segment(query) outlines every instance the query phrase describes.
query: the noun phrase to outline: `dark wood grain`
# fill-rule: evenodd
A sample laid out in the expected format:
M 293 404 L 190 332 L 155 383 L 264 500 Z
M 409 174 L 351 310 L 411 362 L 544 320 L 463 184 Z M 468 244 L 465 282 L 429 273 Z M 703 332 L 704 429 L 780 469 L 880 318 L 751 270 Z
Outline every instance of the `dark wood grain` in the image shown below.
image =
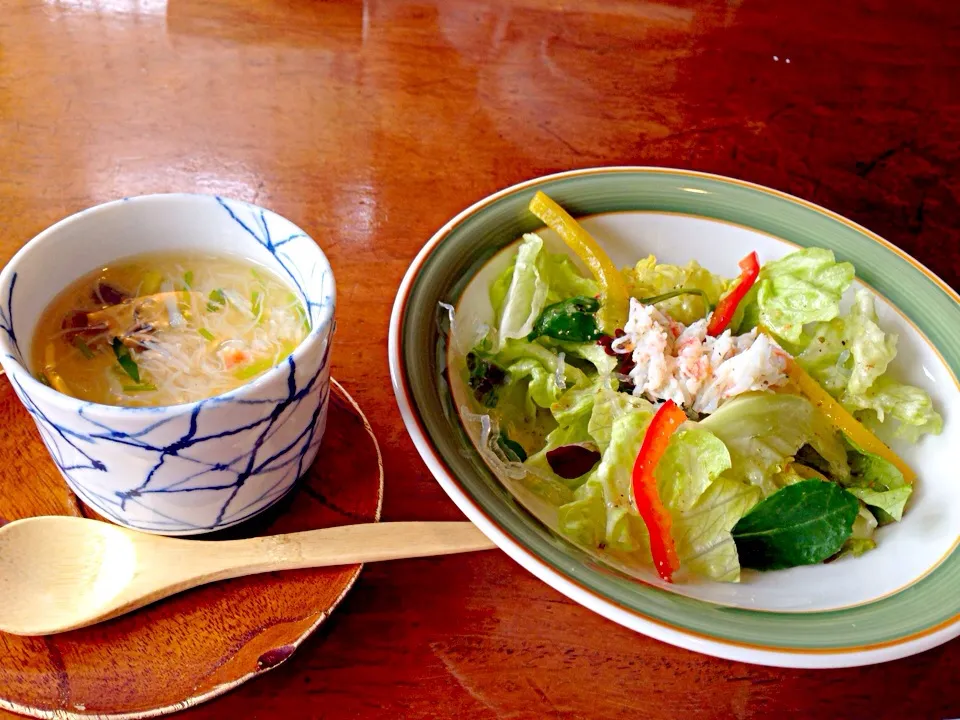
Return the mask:
M 384 449 L 387 478 L 385 519 L 457 519 L 458 512 L 429 474 L 406 436 L 390 388 L 385 351 L 389 310 L 402 274 L 422 243 L 457 211 L 498 188 L 542 173 L 601 164 L 660 164 L 717 172 L 769 185 L 824 205 L 884 235 L 960 288 L 960 4 L 925 0 L 662 2 L 525 0 L 420 2 L 318 2 L 302 0 L 0 0 L 0 261 L 10 257 L 33 234 L 72 211 L 119 196 L 156 191 L 214 191 L 267 205 L 307 229 L 329 254 L 337 276 L 339 326 L 333 369 L 368 413 Z M 336 615 L 288 664 L 185 717 L 338 718 L 365 716 L 515 718 L 561 717 L 760 718 L 799 712 L 805 717 L 960 718 L 960 642 L 874 668 L 825 672 L 766 669 L 707 658 L 635 635 L 576 606 L 496 552 L 464 557 L 391 563 L 369 568 Z M 35 473 L 33 452 L 3 457 Z

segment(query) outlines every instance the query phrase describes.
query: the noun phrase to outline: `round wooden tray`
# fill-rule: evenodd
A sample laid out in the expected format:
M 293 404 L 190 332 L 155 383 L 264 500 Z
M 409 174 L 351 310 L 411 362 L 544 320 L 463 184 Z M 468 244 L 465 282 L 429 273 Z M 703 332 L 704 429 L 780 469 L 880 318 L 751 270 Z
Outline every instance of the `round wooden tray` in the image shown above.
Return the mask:
M 282 663 L 325 620 L 356 581 L 362 566 L 273 573 L 228 581 L 196 589 L 103 624 L 54 636 L 29 638 L 0 633 L 0 707 L 30 716 L 48 718 L 146 718 L 174 712 L 214 697 Z M 276 507 L 251 522 L 212 537 L 249 537 L 379 520 L 383 486 L 382 462 L 376 439 L 360 408 L 334 379 L 326 433 L 315 462 L 293 493 Z M 41 442 L 34 425 L 4 378 L 0 383 L 0 522 L 42 514 L 93 515 L 67 488 Z

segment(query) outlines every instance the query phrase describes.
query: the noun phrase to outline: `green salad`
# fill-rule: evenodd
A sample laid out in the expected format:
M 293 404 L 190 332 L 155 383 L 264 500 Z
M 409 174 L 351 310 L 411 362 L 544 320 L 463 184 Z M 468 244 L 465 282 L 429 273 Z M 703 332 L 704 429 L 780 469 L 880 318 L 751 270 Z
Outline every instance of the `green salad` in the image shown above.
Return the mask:
M 567 254 L 551 254 L 537 234 L 524 235 L 507 269 L 489 285 L 495 322 L 458 364 L 473 398 L 462 416 L 479 429 L 480 452 L 499 474 L 521 484 L 555 509 L 559 531 L 578 545 L 628 564 L 652 566 L 666 582 L 693 576 L 737 583 L 742 569 L 773 570 L 830 561 L 846 553 L 857 556 L 874 547 L 876 527 L 901 520 L 913 489 L 915 473 L 874 433 L 884 426 L 909 442 L 941 430 L 942 421 L 926 391 L 897 381 L 887 370 L 897 351 L 897 336 L 880 328 L 871 293 L 857 289 L 851 309 L 842 315 L 839 301 L 854 280 L 854 267 L 822 248 L 807 248 L 762 264 L 755 252 L 742 259 L 738 278 L 720 277 L 692 261 L 684 267 L 659 263 L 651 256 L 618 270 L 595 240 L 553 200 L 537 192 L 529 209 L 557 233 L 590 271 L 586 276 Z

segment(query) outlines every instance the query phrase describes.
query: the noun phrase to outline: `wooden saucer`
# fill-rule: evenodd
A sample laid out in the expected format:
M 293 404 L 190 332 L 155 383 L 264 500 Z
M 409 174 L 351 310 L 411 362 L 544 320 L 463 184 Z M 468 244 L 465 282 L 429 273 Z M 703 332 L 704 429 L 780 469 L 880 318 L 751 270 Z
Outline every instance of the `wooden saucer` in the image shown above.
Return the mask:
M 146 718 L 175 712 L 217 696 L 288 659 L 302 642 L 327 618 L 358 578 L 362 565 L 269 574 L 233 580 L 195 589 L 109 622 L 55 636 L 28 638 L 0 633 L 0 708 L 41 718 Z M 294 491 L 276 507 L 251 522 L 204 539 L 274 534 L 379 520 L 383 487 L 383 469 L 377 440 L 360 408 L 334 379 L 326 432 L 315 463 Z M 41 442 L 34 425 L 5 378 L 0 381 L 0 517 L 0 522 L 42 514 L 93 515 L 67 488 Z

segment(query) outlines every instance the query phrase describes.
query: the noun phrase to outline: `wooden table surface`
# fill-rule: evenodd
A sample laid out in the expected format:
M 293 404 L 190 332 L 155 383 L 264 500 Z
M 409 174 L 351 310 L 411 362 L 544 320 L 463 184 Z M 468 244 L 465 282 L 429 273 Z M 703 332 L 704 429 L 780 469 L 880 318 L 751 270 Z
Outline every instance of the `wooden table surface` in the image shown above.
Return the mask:
M 217 192 L 265 205 L 296 221 L 315 237 L 332 260 L 340 290 L 334 372 L 370 415 L 384 451 L 387 479 L 383 519 L 457 519 L 458 512 L 426 470 L 404 430 L 390 386 L 386 348 L 388 316 L 401 276 L 424 241 L 454 213 L 494 190 L 547 172 L 603 164 L 657 164 L 711 171 L 763 183 L 827 206 L 881 233 L 960 288 L 960 4 L 933 0 L 811 0 L 805 3 L 582 0 L 315 2 L 311 0 L 0 0 L 0 262 L 47 225 L 86 206 L 127 195 L 163 191 Z M 753 718 L 767 717 L 960 718 L 960 641 L 908 659 L 870 668 L 830 671 L 779 670 L 717 660 L 644 638 L 590 613 L 541 583 L 499 552 L 370 566 L 333 618 L 285 666 L 183 716 L 191 718 L 538 717 Z

